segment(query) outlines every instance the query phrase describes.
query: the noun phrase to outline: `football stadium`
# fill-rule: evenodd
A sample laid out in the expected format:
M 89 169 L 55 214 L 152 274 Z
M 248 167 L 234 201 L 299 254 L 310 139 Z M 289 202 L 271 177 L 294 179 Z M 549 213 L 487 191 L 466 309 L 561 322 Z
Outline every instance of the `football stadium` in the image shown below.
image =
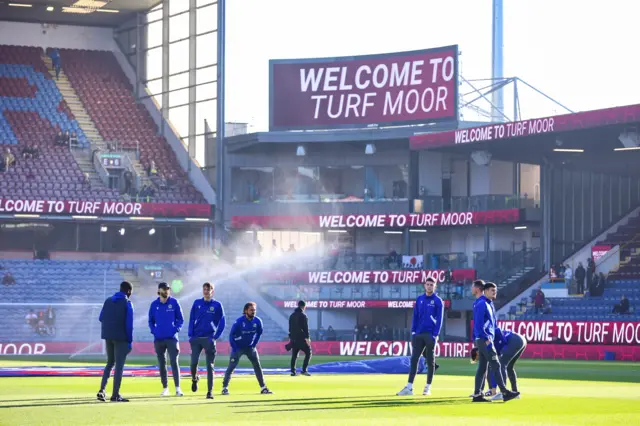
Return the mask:
M 513 4 L 497 0 L 479 6 L 491 21 L 491 66 L 480 79 L 467 77 L 475 57 L 462 42 L 363 50 L 336 48 L 336 55 L 284 54 L 259 60 L 265 78 L 249 77 L 237 66 L 246 54 L 231 23 L 258 13 L 258 2 L 215 0 L 0 0 L 0 381 L 0 425 L 155 425 L 238 424 L 381 425 L 431 422 L 435 424 L 566 425 L 640 424 L 640 103 L 572 110 L 520 77 L 505 77 L 505 9 Z M 231 105 L 251 107 L 232 83 L 241 77 L 256 79 L 265 92 L 265 127 L 231 118 Z M 552 107 L 530 114 L 524 104 L 527 90 Z

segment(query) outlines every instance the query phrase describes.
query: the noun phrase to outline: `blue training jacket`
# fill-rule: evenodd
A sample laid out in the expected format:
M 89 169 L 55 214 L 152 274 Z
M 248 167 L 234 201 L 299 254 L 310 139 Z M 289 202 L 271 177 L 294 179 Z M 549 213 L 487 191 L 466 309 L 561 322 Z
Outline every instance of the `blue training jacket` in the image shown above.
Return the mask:
M 438 336 L 441 330 L 443 321 L 443 312 L 444 312 L 442 299 L 434 293 L 430 297 L 425 294 L 420 295 L 416 300 L 413 312 L 413 317 L 411 330 L 412 334 L 430 333 L 435 338 Z
M 169 339 L 178 340 L 178 335 L 184 323 L 183 313 L 180 305 L 177 299 L 170 297 L 167 299 L 166 303 L 162 303 L 159 297 L 151 303 L 148 316 L 148 323 L 151 334 L 154 336 L 154 341 Z
M 226 325 L 223 307 L 219 301 L 212 299 L 207 302 L 202 298 L 194 301 L 190 314 L 188 334 L 189 339 L 205 337 L 217 340 L 224 330 Z
M 133 319 L 134 315 L 133 306 L 125 293 L 121 292 L 117 292 L 111 297 L 106 299 L 103 305 L 99 318 L 101 325 L 101 337 L 106 340 L 125 341 L 131 344 L 133 341 Z
M 499 327 L 495 327 L 495 335 L 494 346 L 499 356 L 503 349 L 508 345 L 509 339 L 513 332 L 508 330 L 502 331 Z
M 258 343 L 263 332 L 263 324 L 261 319 L 256 316 L 250 321 L 244 314 L 236 320 L 232 326 L 230 333 L 230 345 L 233 351 L 250 348 L 255 348 Z
M 495 339 L 495 328 L 497 325 L 495 310 L 492 301 L 482 295 L 474 301 L 473 310 L 474 329 L 473 327 L 474 340 L 479 338 L 485 340 L 490 338 L 493 342 Z

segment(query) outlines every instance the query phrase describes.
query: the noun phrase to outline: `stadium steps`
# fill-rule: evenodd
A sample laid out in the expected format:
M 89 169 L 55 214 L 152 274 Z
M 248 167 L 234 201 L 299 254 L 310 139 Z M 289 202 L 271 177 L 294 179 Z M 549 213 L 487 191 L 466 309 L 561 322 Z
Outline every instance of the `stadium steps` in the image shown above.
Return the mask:
M 134 289 L 139 288 L 141 284 L 139 278 L 137 274 L 130 270 L 128 270 L 118 269 L 117 271 L 121 276 L 123 281 L 127 281 L 131 283 L 133 285 Z

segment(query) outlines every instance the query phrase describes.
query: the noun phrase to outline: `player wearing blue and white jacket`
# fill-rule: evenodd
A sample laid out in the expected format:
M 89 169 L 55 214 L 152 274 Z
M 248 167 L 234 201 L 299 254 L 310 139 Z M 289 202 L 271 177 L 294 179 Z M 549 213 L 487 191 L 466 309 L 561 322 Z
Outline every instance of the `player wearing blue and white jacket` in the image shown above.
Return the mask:
M 515 369 L 515 365 L 526 348 L 527 344 L 526 339 L 517 333 L 507 330 L 503 331 L 496 326 L 495 333 L 495 347 L 500 360 L 502 376 L 504 378 L 508 378 L 511 385 L 511 390 L 518 393 L 517 376 Z M 496 394 L 496 389 L 497 385 L 494 375 L 489 372 L 489 381 L 492 394 Z
M 238 364 L 240 359 L 243 355 L 247 356 L 253 367 L 256 377 L 261 388 L 261 394 L 272 394 L 265 384 L 258 353 L 256 347 L 263 332 L 263 324 L 261 319 L 256 316 L 256 305 L 253 301 L 245 304 L 243 311 L 243 316 L 236 320 L 231 329 L 229 338 L 232 352 L 230 356 L 230 361 L 224 377 L 222 395 L 229 395 L 228 387 L 232 374 Z
M 505 402 L 517 397 L 519 393 L 508 390 L 505 386 L 500 364 L 494 343 L 495 339 L 495 328 L 497 324 L 494 306 L 492 300 L 495 300 L 497 293 L 497 286 L 492 282 L 485 283 L 480 280 L 473 283 L 473 293 L 477 297 L 473 307 L 473 315 L 474 327 L 473 332 L 474 344 L 478 351 L 478 367 L 475 379 L 475 385 L 473 397 L 473 402 L 489 402 L 482 396 L 482 391 L 487 373 L 487 369 L 494 374 L 497 384 L 501 392 L 500 396 Z
M 430 395 L 430 389 L 436 367 L 434 350 L 443 324 L 444 305 L 442 300 L 435 292 L 437 285 L 434 279 L 429 276 L 424 283 L 425 294 L 419 296 L 415 303 L 411 330 L 412 334 L 412 354 L 410 364 L 410 371 L 407 385 L 397 395 L 401 396 L 413 394 L 413 383 L 417 370 L 420 357 L 425 352 L 427 375 L 427 382 L 422 395 Z
M 203 283 L 203 298 L 194 301 L 190 314 L 188 335 L 190 340 L 191 350 L 191 363 L 192 391 L 197 392 L 199 378 L 197 371 L 200 355 L 203 350 L 205 351 L 207 371 L 207 380 L 208 390 L 206 398 L 213 399 L 214 364 L 216 353 L 216 341 L 225 329 L 225 316 L 222 304 L 218 301 L 213 299 L 214 287 L 210 282 Z
M 182 327 L 184 322 L 184 318 L 180 304 L 177 299 L 170 296 L 170 288 L 166 282 L 161 282 L 158 286 L 158 293 L 159 297 L 151 303 L 148 316 L 148 323 L 151 333 L 154 337 L 154 346 L 159 364 L 160 376 L 163 389 L 161 396 L 169 396 L 166 361 L 166 355 L 168 351 L 171 365 L 173 378 L 177 396 L 183 396 L 180 386 L 180 373 L 178 357 L 179 353 L 178 334 Z

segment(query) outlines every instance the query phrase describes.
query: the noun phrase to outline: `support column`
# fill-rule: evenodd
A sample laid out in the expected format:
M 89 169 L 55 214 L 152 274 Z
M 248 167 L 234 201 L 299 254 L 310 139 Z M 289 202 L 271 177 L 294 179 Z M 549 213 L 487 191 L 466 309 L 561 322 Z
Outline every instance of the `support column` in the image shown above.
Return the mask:
M 221 233 L 224 228 L 224 213 L 225 193 L 224 188 L 225 182 L 224 178 L 225 156 L 224 142 L 225 136 L 225 41 L 226 31 L 225 27 L 226 17 L 226 0 L 218 0 L 217 25 L 217 84 L 217 114 L 215 127 L 216 131 L 216 147 L 217 151 L 216 166 L 217 181 L 216 190 L 216 219 L 218 242 L 221 242 Z
M 490 249 L 490 230 L 489 226 L 485 226 L 484 245 L 485 257 L 487 260 L 489 255 Z
M 164 121 L 169 119 L 169 101 L 170 97 L 169 90 L 170 59 L 169 48 L 169 19 L 170 11 L 169 6 L 170 0 L 163 0 L 163 5 L 162 9 L 163 13 L 162 22 L 162 97 L 162 105 L 161 109 L 163 120 L 163 122 L 160 130 L 163 137 L 170 130 L 166 128 L 166 121 Z
M 192 158 L 196 158 L 196 136 L 197 132 L 196 113 L 196 75 L 197 53 L 196 45 L 197 41 L 196 35 L 197 33 L 197 21 L 196 16 L 197 12 L 196 7 L 196 0 L 189 0 L 189 76 L 189 94 L 188 100 L 189 104 L 188 109 L 188 155 Z M 188 161 L 188 168 L 191 168 L 192 161 Z
M 136 74 L 135 97 L 138 102 L 141 96 L 140 90 L 141 84 L 145 79 L 145 73 L 146 67 L 144 59 L 145 51 L 148 44 L 144 42 L 145 37 L 144 36 L 144 16 L 141 12 L 136 15 L 136 43 L 135 41 L 136 49 L 136 68 L 135 66 Z
M 552 171 L 550 165 L 542 164 L 540 167 L 540 175 L 541 179 L 540 188 L 540 194 L 542 214 L 541 235 L 541 242 L 542 270 L 548 270 L 551 264 L 552 245 L 551 226 L 551 173 Z
M 406 255 L 410 255 L 411 253 L 411 233 L 407 227 L 403 231 L 403 250 L 402 254 Z

